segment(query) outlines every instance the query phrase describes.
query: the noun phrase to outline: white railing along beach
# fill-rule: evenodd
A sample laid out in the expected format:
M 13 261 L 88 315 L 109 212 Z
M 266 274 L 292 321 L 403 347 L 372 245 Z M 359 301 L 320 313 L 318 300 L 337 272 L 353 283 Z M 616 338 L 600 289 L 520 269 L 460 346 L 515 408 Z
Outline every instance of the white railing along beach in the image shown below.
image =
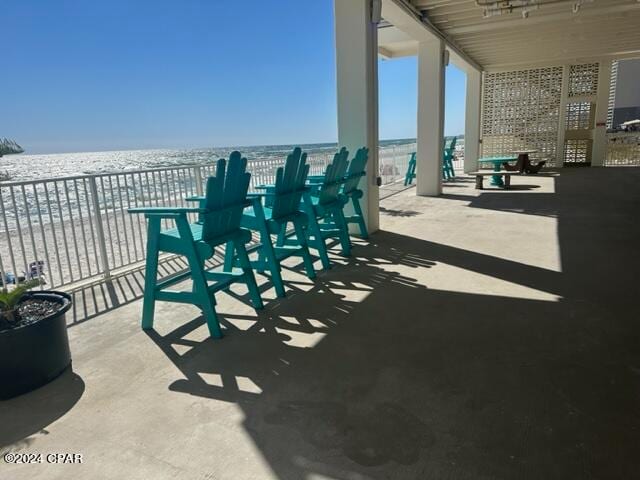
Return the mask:
M 146 239 L 146 224 L 143 215 L 128 215 L 127 208 L 138 206 L 186 206 L 185 197 L 202 193 L 205 179 L 215 171 L 215 161 L 193 165 L 187 165 L 0 183 L 0 279 L 3 283 L 12 277 L 28 276 L 38 261 L 47 283 L 42 288 L 70 287 L 81 282 L 99 280 L 119 273 L 139 264 L 145 259 Z M 379 167 L 383 185 L 402 180 L 406 171 L 410 153 L 415 150 L 415 144 L 405 144 L 379 148 Z M 251 160 L 249 168 L 252 174 L 250 190 L 261 184 L 275 182 L 275 169 L 283 164 L 284 158 Z M 321 174 L 334 155 L 326 153 L 308 156 L 311 174 Z

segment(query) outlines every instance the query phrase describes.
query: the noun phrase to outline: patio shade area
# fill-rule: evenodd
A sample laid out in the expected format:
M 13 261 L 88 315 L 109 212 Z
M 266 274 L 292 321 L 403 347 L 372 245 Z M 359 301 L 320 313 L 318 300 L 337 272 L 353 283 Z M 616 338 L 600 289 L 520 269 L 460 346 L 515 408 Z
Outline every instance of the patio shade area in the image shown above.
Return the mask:
M 582 169 L 514 178 L 512 191 L 476 191 L 471 176 L 445 184 L 442 197 L 416 196 L 413 187 L 384 199 L 380 205 L 381 230 L 368 241 L 356 241 L 350 259 L 337 257 L 334 267 L 310 281 L 295 260 L 283 274 L 290 289 L 287 299 L 275 299 L 266 276 L 257 275 L 265 293 L 266 309 L 256 315 L 242 286 L 218 297 L 226 338 L 212 340 L 196 308 L 159 303 L 155 332 L 140 331 L 140 273 L 118 278 L 106 289 L 112 300 L 107 306 L 87 307 L 96 297 L 96 287 L 77 292 L 69 332 L 75 368 L 45 387 L 2 404 L 0 411 L 0 447 L 13 451 L 80 453 L 84 463 L 72 465 L 1 465 L 0 476 L 14 480 L 39 478 L 190 479 L 504 479 L 636 478 L 640 463 L 636 450 L 640 444 L 640 308 L 638 299 L 640 168 Z

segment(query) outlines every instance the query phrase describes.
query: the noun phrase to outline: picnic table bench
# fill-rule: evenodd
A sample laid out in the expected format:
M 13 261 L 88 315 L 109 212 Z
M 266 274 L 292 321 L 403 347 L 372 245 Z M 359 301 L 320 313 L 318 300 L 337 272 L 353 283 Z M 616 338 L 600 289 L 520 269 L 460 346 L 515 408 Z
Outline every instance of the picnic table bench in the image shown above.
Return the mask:
M 468 173 L 475 176 L 476 182 L 476 189 L 483 190 L 483 182 L 484 178 L 489 176 L 494 177 L 496 176 L 503 177 L 504 180 L 500 179 L 501 180 L 500 184 L 496 186 L 506 189 L 510 189 L 510 182 L 511 176 L 516 175 L 520 175 L 520 173 L 516 171 L 502 171 L 498 172 L 492 171 L 477 171 Z

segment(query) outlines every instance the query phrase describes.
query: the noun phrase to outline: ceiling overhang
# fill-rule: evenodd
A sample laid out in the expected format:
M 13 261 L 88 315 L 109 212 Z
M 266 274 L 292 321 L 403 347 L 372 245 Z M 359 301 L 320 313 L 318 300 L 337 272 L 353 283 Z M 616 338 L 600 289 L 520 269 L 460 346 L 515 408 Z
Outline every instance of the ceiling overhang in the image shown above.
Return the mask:
M 383 16 L 385 20 L 379 27 L 379 47 L 382 58 L 391 58 L 416 55 L 419 42 L 437 38 L 444 40 L 452 55 L 453 64 L 491 70 L 532 65 L 547 65 L 610 58 L 627 58 L 640 56 L 640 2 L 636 0 L 515 0 L 508 1 L 472 0 L 383 0 Z M 519 8 L 505 8 L 518 4 Z M 476 3 L 488 4 L 484 8 Z M 576 11 L 575 3 L 581 3 Z

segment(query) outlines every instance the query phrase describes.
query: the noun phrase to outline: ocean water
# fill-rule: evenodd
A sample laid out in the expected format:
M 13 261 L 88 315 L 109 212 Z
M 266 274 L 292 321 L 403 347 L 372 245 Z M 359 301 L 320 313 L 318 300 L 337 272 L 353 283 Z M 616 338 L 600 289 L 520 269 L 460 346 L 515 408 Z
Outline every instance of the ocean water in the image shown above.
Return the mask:
M 231 151 L 238 150 L 249 160 L 277 158 L 284 158 L 296 145 L 273 145 L 269 146 L 233 147 L 192 149 L 166 149 L 68 153 L 31 155 L 27 153 L 2 157 L 0 161 L 0 173 L 5 174 L 9 181 L 17 181 L 88 174 L 94 174 L 179 165 L 190 165 L 213 161 L 219 158 L 227 157 Z M 336 151 L 338 144 L 332 143 L 298 145 L 310 155 L 328 154 Z M 382 140 L 379 146 L 386 147 L 413 143 L 416 139 Z

